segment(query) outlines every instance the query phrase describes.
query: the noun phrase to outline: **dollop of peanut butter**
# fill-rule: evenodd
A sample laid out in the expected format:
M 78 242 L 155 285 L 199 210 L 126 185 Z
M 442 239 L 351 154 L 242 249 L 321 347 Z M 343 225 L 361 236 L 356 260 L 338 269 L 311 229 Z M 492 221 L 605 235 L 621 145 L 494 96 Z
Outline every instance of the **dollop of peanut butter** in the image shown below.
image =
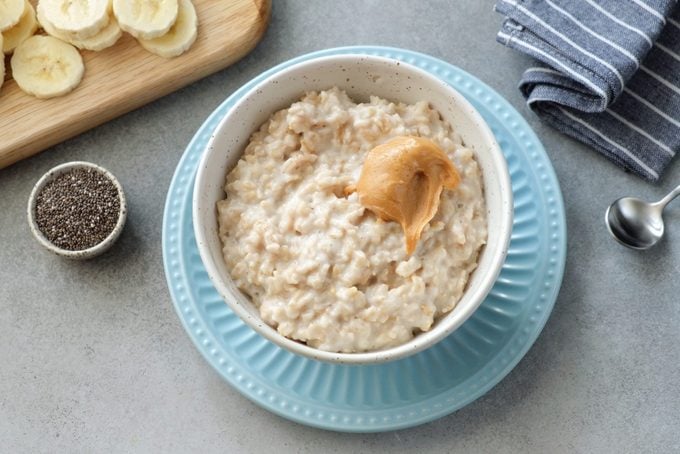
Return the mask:
M 356 187 L 346 187 L 346 192 L 357 190 L 361 204 L 385 221 L 394 221 L 400 223 L 404 232 L 406 251 L 409 256 L 415 250 L 423 229 L 435 215 L 439 207 L 442 188 L 453 189 L 460 183 L 459 173 L 447 155 L 433 142 L 425 138 L 410 136 L 399 136 L 372 149 L 365 158 L 360 177 Z

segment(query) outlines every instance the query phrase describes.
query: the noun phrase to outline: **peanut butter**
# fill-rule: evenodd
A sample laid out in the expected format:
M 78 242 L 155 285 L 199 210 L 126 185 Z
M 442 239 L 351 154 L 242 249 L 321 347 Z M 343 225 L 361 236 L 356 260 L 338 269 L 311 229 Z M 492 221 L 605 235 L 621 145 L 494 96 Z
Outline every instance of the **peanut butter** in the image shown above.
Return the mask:
M 362 205 L 373 212 L 382 220 L 400 222 L 405 236 L 406 252 L 410 255 L 415 249 L 424 228 L 437 212 L 443 188 L 454 189 L 460 182 L 459 173 L 447 155 L 433 142 L 425 138 L 410 136 L 400 136 L 372 149 L 366 157 L 356 188 L 349 187 L 345 190 L 349 192 L 357 191 Z

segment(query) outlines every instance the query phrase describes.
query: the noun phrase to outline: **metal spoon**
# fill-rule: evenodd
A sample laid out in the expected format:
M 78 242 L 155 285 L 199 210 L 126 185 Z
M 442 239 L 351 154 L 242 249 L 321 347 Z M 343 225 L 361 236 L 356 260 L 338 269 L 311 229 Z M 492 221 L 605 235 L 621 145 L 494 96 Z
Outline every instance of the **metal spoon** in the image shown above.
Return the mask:
M 657 203 L 649 203 L 637 198 L 628 197 L 620 198 L 610 205 L 606 213 L 606 222 L 609 232 L 622 244 L 633 249 L 644 250 L 653 246 L 664 236 L 664 225 L 662 213 L 667 204 L 680 194 L 680 186 L 678 186 Z

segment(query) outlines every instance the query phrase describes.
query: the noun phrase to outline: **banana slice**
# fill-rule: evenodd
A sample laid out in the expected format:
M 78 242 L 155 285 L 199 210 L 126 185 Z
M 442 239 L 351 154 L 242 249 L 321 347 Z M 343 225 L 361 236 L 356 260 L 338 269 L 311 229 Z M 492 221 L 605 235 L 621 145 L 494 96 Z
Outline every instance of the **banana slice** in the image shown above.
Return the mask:
M 79 48 L 94 51 L 99 51 L 114 45 L 122 35 L 122 31 L 114 17 L 110 18 L 108 24 L 94 36 L 87 38 L 70 40 L 71 44 Z
M 148 51 L 165 58 L 172 58 L 180 55 L 189 49 L 195 41 L 197 36 L 197 17 L 195 9 L 190 0 L 179 0 L 179 4 L 178 15 L 175 23 L 165 35 L 154 39 L 149 40 L 139 39 L 140 45 Z
M 26 0 L 0 0 L 0 32 L 3 32 L 11 28 L 19 22 L 23 14 L 26 7 Z
M 45 18 L 44 14 L 43 9 L 39 6 L 37 10 L 37 20 L 40 26 L 46 33 L 60 40 L 65 42 L 70 43 L 72 37 L 68 32 L 62 31 L 58 29 L 50 22 Z
M 43 17 L 52 25 L 61 32 L 66 33 L 75 38 L 82 39 L 91 37 L 95 35 L 106 26 L 109 20 L 111 8 L 110 0 L 40 0 L 38 4 L 38 13 Z
M 20 44 L 35 33 L 38 27 L 38 24 L 36 20 L 36 14 L 34 9 L 30 2 L 26 1 L 26 6 L 23 14 L 19 22 L 11 28 L 3 32 L 2 34 L 4 41 L 2 45 L 2 49 L 5 54 L 9 54 Z
M 14 80 L 23 91 L 39 98 L 49 98 L 66 94 L 75 88 L 80 82 L 84 73 L 84 65 L 79 52 L 71 45 L 51 36 L 40 36 L 36 35 L 29 38 L 16 48 L 11 59 L 11 65 Z
M 113 0 L 113 12 L 119 24 L 120 28 L 137 38 L 144 39 L 152 39 L 164 35 L 170 29 L 177 19 L 178 11 L 178 0 Z
M 56 38 L 71 44 L 81 49 L 99 51 L 114 45 L 122 35 L 122 31 L 114 18 L 110 18 L 106 26 L 92 37 L 80 39 L 58 29 L 44 17 L 41 10 L 39 10 L 37 16 L 39 22 L 43 29 L 50 35 Z

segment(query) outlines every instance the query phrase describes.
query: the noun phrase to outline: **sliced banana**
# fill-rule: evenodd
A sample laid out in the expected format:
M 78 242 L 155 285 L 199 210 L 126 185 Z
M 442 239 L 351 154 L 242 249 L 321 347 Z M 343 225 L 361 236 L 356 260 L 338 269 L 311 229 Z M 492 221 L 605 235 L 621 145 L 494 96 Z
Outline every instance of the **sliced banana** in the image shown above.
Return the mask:
M 71 39 L 70 43 L 79 48 L 94 51 L 99 51 L 114 45 L 122 35 L 122 31 L 114 17 L 109 19 L 108 24 L 94 36 L 88 38 L 78 39 Z
M 178 0 L 113 0 L 113 12 L 119 24 L 120 28 L 139 39 L 152 39 L 163 35 L 168 32 L 177 19 L 178 13 Z
M 114 18 L 110 18 L 106 26 L 92 37 L 79 39 L 71 34 L 59 30 L 44 17 L 41 10 L 39 10 L 37 16 L 42 28 L 50 35 L 56 38 L 69 43 L 81 49 L 99 51 L 114 45 L 122 35 L 122 31 Z
M 40 0 L 38 4 L 38 13 L 59 31 L 79 39 L 89 38 L 95 35 L 106 26 L 109 20 L 111 8 L 110 0 Z
M 62 31 L 58 29 L 50 22 L 45 18 L 44 14 L 43 9 L 39 6 L 37 10 L 37 20 L 45 32 L 54 37 L 62 41 L 70 43 L 72 37 L 69 33 Z
M 195 9 L 190 0 L 179 0 L 179 6 L 177 19 L 175 23 L 165 35 L 154 39 L 149 40 L 139 39 L 140 45 L 148 51 L 165 58 L 172 58 L 180 55 L 189 49 L 195 41 L 197 36 L 197 17 Z
M 30 2 L 26 1 L 26 6 L 23 14 L 19 22 L 11 28 L 3 32 L 2 34 L 4 41 L 2 45 L 2 49 L 5 54 L 9 54 L 20 44 L 35 33 L 38 27 L 38 24 L 36 20 L 36 14 L 34 9 Z
M 24 12 L 26 5 L 26 0 L 0 0 L 0 32 L 3 32 L 11 28 L 19 22 Z
M 36 35 L 27 39 L 15 49 L 11 62 L 13 78 L 22 90 L 39 98 L 49 98 L 66 94 L 75 88 L 80 82 L 84 73 L 84 64 L 79 52 L 75 47 L 51 36 L 40 36 Z

